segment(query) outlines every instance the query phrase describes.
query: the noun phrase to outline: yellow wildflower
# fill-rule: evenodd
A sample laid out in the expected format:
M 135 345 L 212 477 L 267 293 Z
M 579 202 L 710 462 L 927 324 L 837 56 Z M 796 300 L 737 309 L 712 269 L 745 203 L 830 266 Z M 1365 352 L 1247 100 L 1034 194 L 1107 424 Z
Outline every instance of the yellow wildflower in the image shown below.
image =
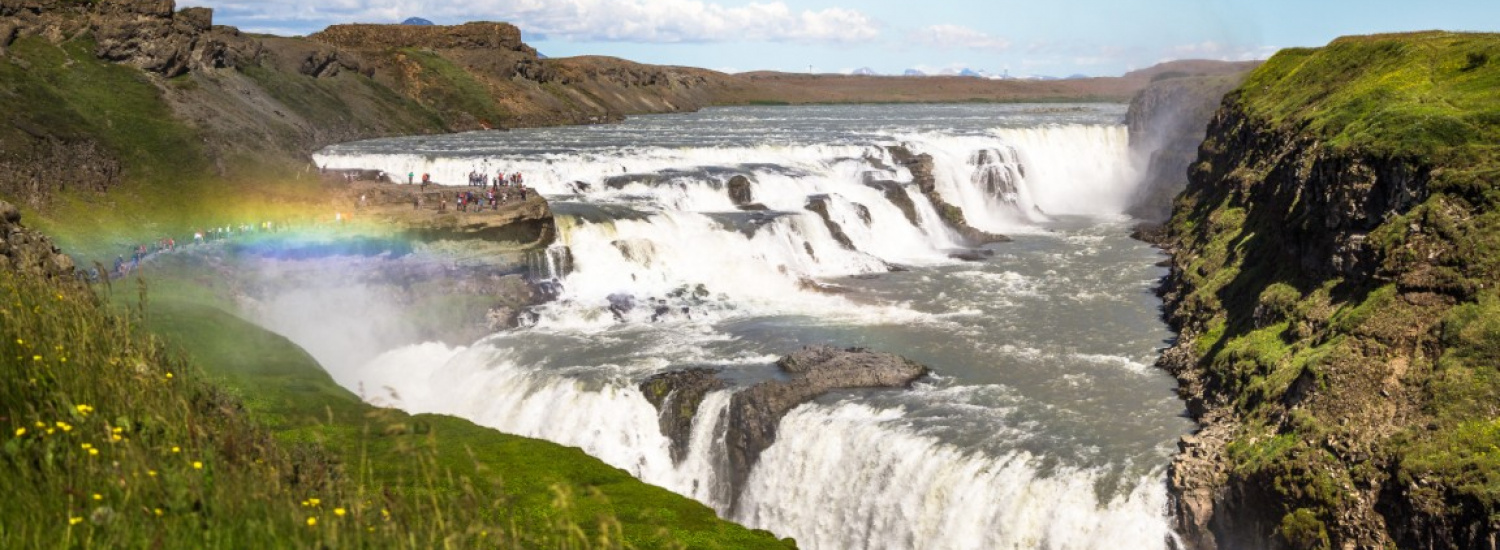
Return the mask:
M 98 449 L 93 448 L 89 448 L 88 451 L 89 455 L 92 456 L 98 455 L 99 452 Z
M 102 500 L 102 498 L 103 498 L 101 494 L 96 493 L 91 496 L 95 500 Z
M 42 360 L 42 356 L 38 355 L 34 355 L 33 357 L 33 361 L 40 361 Z
M 154 470 L 148 470 L 148 476 L 153 477 L 157 476 L 157 472 Z
M 153 511 L 155 515 L 159 517 L 163 515 L 164 511 L 160 508 L 155 508 Z
M 48 425 L 44 422 L 39 420 L 34 423 L 35 427 L 40 428 L 44 428 Z
M 83 518 L 79 517 L 69 517 L 68 521 L 70 526 L 75 525 L 83 521 Z
M 20 427 L 15 430 L 15 437 L 19 437 L 23 436 L 26 432 L 26 428 L 24 427 Z
M 61 431 L 67 432 L 71 431 L 72 427 L 71 425 L 67 423 L 59 420 L 56 424 L 57 428 L 63 430 Z
M 168 371 L 165 375 L 165 378 L 168 379 L 172 379 L 173 377 L 173 373 L 169 372 Z
M 94 409 L 92 406 L 85 404 L 80 404 L 75 407 L 80 414 L 85 416 L 94 411 Z
M 311 527 L 317 525 L 317 520 L 315 516 L 308 516 L 306 520 L 306 524 Z
M 111 441 L 117 442 L 122 440 L 122 436 L 118 434 L 112 434 L 111 437 Z
M 173 446 L 171 450 L 174 453 L 179 453 L 180 451 L 180 447 L 176 446 Z
M 93 446 L 89 443 L 81 443 L 81 448 L 86 450 L 91 448 Z
M 202 465 L 203 466 L 201 461 L 193 461 L 192 465 L 194 469 L 202 469 Z
M 336 515 L 340 517 L 344 516 L 346 514 L 346 510 L 341 507 L 339 507 L 334 509 L 335 516 Z

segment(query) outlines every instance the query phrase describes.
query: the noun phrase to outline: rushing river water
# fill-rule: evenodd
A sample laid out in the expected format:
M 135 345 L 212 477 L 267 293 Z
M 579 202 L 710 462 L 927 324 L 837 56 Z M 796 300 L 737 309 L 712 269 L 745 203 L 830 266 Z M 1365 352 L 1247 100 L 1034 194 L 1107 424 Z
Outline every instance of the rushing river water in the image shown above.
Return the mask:
M 440 183 L 462 185 L 471 170 L 517 172 L 551 200 L 561 229 L 552 269 L 560 278 L 561 298 L 540 308 L 534 326 L 499 333 L 459 349 L 434 343 L 393 349 L 362 365 L 338 360 L 311 327 L 362 321 L 330 310 L 315 324 L 270 312 L 265 322 L 308 347 L 347 388 L 390 388 L 375 399 L 413 411 L 455 414 L 497 429 L 574 445 L 643 479 L 703 501 L 731 519 L 796 538 L 806 548 L 1160 548 L 1169 538 L 1163 474 L 1176 438 L 1191 429 L 1170 377 L 1149 367 L 1169 334 L 1150 289 L 1163 272 L 1158 251 L 1128 238 L 1130 220 L 1121 215 L 1137 180 L 1119 105 L 949 105 L 725 108 L 689 114 L 638 117 L 617 125 L 382 139 L 328 147 L 317 159 L 327 167 L 378 168 L 392 174 L 429 173 Z M 814 342 L 894 352 L 929 365 L 936 374 L 911 390 L 839 391 L 795 409 L 782 420 L 777 441 L 759 459 L 735 503 L 725 496 L 720 418 L 733 389 L 710 394 L 699 409 L 687 458 L 674 463 L 654 409 L 635 386 L 652 373 L 695 366 L 721 368 L 724 377 L 747 384 L 774 375 L 774 358 Z M 988 245 L 981 262 L 952 259 L 964 246 L 886 147 L 896 145 L 933 156 L 937 190 L 978 228 L 1013 236 L 1014 242 Z M 742 175 L 763 212 L 742 212 L 731 202 L 728 181 Z M 878 181 L 894 181 L 912 205 L 909 213 L 887 197 Z M 624 301 L 638 305 L 618 318 L 607 306 Z M 832 224 L 805 207 L 820 200 Z M 653 321 L 659 304 L 671 313 Z

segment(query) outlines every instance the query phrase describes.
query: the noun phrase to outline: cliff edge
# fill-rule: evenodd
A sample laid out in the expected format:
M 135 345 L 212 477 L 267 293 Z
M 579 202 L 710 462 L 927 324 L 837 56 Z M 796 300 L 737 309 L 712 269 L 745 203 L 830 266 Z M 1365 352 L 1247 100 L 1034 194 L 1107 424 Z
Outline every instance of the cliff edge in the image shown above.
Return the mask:
M 1500 296 L 1500 181 L 1500 35 L 1435 33 L 1341 38 L 1322 48 L 1283 50 L 1251 74 L 1215 113 L 1166 232 L 1173 265 L 1162 289 L 1169 320 L 1182 336 L 1158 364 L 1180 378 L 1182 394 L 1203 429 L 1182 439 L 1169 481 L 1179 531 L 1190 548 L 1489 548 L 1500 538 Z
M 1125 122 L 1130 132 L 1131 154 L 1143 160 L 1146 170 L 1128 213 L 1138 218 L 1155 223 L 1163 222 L 1170 216 L 1173 199 L 1186 188 L 1188 170 L 1196 158 L 1199 144 L 1203 141 L 1208 124 L 1224 96 L 1235 88 L 1258 62 L 1232 64 L 1242 70 L 1236 73 L 1218 74 L 1189 73 L 1176 71 L 1157 74 L 1148 85 L 1131 99 Z

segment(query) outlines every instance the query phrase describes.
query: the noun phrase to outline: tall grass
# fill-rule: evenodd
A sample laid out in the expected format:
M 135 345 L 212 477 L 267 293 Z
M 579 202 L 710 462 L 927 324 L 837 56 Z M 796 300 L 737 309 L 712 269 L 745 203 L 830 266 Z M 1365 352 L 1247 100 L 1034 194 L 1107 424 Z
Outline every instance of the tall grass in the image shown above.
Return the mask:
M 0 487 L 6 502 L 0 509 L 0 537 L 7 547 L 37 548 L 82 546 L 199 548 L 216 547 L 472 547 L 625 548 L 619 521 L 601 515 L 595 524 L 582 525 L 565 512 L 588 498 L 558 487 L 546 511 L 516 510 L 502 486 L 440 468 L 437 455 L 419 441 L 404 450 L 405 460 L 394 479 L 376 473 L 367 454 L 337 456 L 315 443 L 287 443 L 253 421 L 241 402 L 205 379 L 203 372 L 171 353 L 159 338 L 140 329 L 140 307 L 119 314 L 89 289 L 71 282 L 8 274 L 0 280 L 0 425 L 5 426 L 0 453 Z

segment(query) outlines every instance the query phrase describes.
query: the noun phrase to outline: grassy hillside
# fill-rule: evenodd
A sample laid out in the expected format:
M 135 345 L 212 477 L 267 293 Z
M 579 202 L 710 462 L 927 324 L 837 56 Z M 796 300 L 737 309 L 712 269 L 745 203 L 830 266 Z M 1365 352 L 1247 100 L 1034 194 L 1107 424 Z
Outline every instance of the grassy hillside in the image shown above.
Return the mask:
M 144 288 L 118 282 L 111 296 L 128 310 L 121 312 L 83 287 L 18 274 L 0 280 L 0 349 L 6 374 L 0 378 L 0 421 L 5 427 L 0 483 L 11 504 L 0 509 L 0 537 L 11 547 L 119 547 L 458 546 L 767 548 L 785 545 L 770 535 L 722 521 L 701 504 L 643 483 L 572 448 L 497 433 L 458 419 L 373 408 L 334 384 L 308 355 L 285 340 L 213 307 L 204 294 L 184 293 L 155 300 Z
M 222 127 L 230 119 L 254 116 L 232 112 L 233 103 L 214 115 L 222 126 L 184 121 L 173 108 L 209 103 L 200 96 L 218 94 L 211 88 L 240 86 L 246 78 L 236 73 L 213 78 L 190 74 L 165 82 L 140 70 L 99 60 L 92 55 L 93 45 L 86 37 L 57 46 L 35 37 L 23 37 L 12 44 L 7 58 L 0 66 L 0 116 L 14 123 L 0 129 L 0 158 L 22 170 L 34 170 L 36 183 L 16 173 L 0 183 L 0 192 L 26 208 L 27 218 L 71 252 L 85 259 L 108 259 L 136 245 L 170 236 L 182 241 L 197 228 L 315 215 L 307 209 L 322 193 L 314 177 L 287 152 L 308 138 L 296 135 L 297 126 L 239 127 L 242 132 L 281 132 L 286 135 L 237 136 L 246 146 L 225 146 Z M 329 111 L 311 77 L 283 77 L 288 85 L 300 83 L 306 86 L 288 92 L 268 85 L 272 93 L 301 98 L 304 104 L 285 108 L 289 113 Z M 267 68 L 246 71 L 251 75 L 273 74 Z M 106 176 L 90 178 L 94 172 L 107 172 Z M 168 96 L 182 96 L 175 103 Z
M 1299 548 L 1349 545 L 1467 547 L 1494 535 L 1500 503 L 1500 412 L 1500 220 L 1500 35 L 1425 33 L 1343 38 L 1323 48 L 1282 51 L 1255 72 L 1226 101 L 1209 133 L 1188 190 L 1178 201 L 1170 229 L 1176 253 L 1167 291 L 1171 318 L 1183 329 L 1192 365 L 1179 366 L 1190 402 L 1229 434 L 1221 449 L 1204 442 L 1219 472 L 1200 481 L 1217 486 L 1215 527 L 1222 540 L 1257 540 Z M 1179 459 L 1179 471 L 1192 471 L 1194 461 Z

